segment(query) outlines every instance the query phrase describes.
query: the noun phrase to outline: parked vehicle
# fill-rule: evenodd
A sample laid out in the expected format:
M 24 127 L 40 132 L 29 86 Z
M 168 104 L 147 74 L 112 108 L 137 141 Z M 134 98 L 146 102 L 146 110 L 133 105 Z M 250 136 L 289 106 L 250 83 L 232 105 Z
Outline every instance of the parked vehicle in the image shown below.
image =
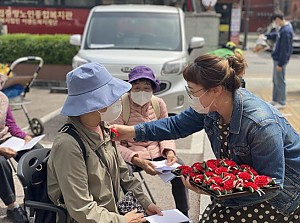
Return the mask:
M 200 37 L 193 37 L 187 44 L 185 33 L 184 13 L 180 8 L 167 6 L 141 5 L 108 5 L 106 6 L 97 6 L 91 9 L 84 31 L 83 35 L 72 35 L 70 39 L 71 44 L 80 46 L 79 52 L 73 59 L 73 68 L 88 62 L 98 62 L 102 64 L 115 76 L 124 80 L 128 80 L 128 74 L 132 68 L 138 65 L 145 65 L 151 68 L 161 82 L 160 87 L 160 91 L 156 94 L 166 101 L 169 113 L 174 114 L 179 112 L 188 107 L 187 96 L 184 86 L 185 82 L 182 76 L 182 72 L 184 68 L 189 62 L 189 57 L 192 49 L 204 47 L 204 39 Z
M 293 53 L 300 53 L 300 20 L 295 20 L 291 21 L 291 23 L 292 26 L 294 31 L 293 44 Z

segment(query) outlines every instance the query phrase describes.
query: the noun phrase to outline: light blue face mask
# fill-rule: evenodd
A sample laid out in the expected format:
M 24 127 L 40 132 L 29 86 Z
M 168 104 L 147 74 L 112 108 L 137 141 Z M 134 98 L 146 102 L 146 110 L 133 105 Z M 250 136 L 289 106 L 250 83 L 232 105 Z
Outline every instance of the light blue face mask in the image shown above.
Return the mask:
M 122 111 L 122 104 L 120 99 L 113 103 L 112 105 L 108 106 L 106 111 L 104 112 L 96 111 L 100 114 L 100 118 L 102 122 L 103 121 L 111 122 L 117 119 L 120 115 Z

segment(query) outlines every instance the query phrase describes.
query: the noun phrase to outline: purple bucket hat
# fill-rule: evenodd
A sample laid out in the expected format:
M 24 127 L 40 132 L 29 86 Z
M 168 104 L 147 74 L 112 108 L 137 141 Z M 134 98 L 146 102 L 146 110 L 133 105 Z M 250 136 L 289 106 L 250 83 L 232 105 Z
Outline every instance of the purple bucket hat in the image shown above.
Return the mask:
M 139 79 L 141 79 L 143 78 L 151 80 L 153 88 L 153 91 L 154 93 L 159 91 L 160 89 L 160 82 L 159 80 L 155 78 L 154 72 L 149 67 L 145 66 L 137 66 L 132 69 L 132 70 L 128 75 L 129 79 L 128 82 L 130 83 Z

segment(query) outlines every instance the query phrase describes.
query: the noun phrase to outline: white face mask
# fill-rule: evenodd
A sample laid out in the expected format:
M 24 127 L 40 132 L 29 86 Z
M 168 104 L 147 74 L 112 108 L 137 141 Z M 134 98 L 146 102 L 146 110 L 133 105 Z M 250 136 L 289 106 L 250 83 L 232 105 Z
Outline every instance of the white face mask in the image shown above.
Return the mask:
M 117 100 L 115 103 L 107 107 L 107 110 L 104 112 L 102 112 L 98 111 L 100 115 L 102 121 L 105 121 L 110 122 L 116 120 L 120 115 L 122 111 L 122 104 L 120 100 Z
M 200 98 L 204 95 L 205 95 L 207 91 L 200 96 L 201 97 L 196 97 L 192 95 L 189 98 L 190 107 L 197 112 L 201 114 L 206 114 L 208 113 L 211 106 L 214 101 L 214 98 L 212 101 L 209 106 L 205 107 L 203 105 L 200 101 Z
M 151 99 L 153 93 L 151 92 L 140 91 L 138 92 L 133 92 L 131 91 L 130 95 L 133 102 L 141 106 L 142 106 L 149 102 Z

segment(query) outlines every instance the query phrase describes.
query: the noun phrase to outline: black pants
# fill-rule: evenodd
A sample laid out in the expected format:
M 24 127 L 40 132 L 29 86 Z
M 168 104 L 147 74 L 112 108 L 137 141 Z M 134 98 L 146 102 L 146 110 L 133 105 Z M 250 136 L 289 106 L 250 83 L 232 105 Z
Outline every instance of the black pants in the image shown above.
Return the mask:
M 16 201 L 15 190 L 11 166 L 7 160 L 4 156 L 0 155 L 0 197 L 6 206 Z M 26 151 L 22 151 L 18 153 L 18 154 L 15 158 L 16 161 L 20 161 L 19 160 L 24 153 L 26 153 Z M 36 144 L 32 149 L 34 149 L 43 148 L 40 144 Z
M 188 215 L 189 206 L 188 191 L 183 184 L 181 180 L 181 178 L 175 177 L 172 181 L 171 179 L 172 189 L 172 194 L 175 202 L 176 208 L 186 215 Z M 132 175 L 133 175 L 134 172 L 138 172 L 143 170 L 143 169 L 137 166 L 133 165 L 127 163 L 128 168 L 129 170 L 129 174 Z M 153 159 L 153 161 L 160 161 L 166 159 L 163 157 L 160 157 Z M 179 157 L 177 163 L 184 165 L 184 163 Z

